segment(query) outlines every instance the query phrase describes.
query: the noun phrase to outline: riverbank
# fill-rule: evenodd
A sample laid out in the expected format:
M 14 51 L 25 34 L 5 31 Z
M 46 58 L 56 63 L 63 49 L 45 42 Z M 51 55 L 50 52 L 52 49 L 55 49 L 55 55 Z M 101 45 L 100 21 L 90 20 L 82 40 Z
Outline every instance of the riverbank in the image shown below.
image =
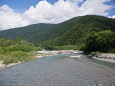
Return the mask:
M 96 54 L 90 54 L 89 56 L 94 59 L 103 61 L 113 63 L 115 63 L 115 54 L 104 53 L 100 54 L 94 53 Z
M 23 62 L 13 63 L 7 65 L 3 64 L 3 61 L 0 61 L 0 69 L 6 68 L 19 64 Z
M 37 51 L 37 56 L 35 57 L 40 58 L 42 58 L 48 56 L 52 56 L 60 54 L 66 54 L 75 53 L 75 50 L 65 50 L 53 51 L 45 50 L 41 50 L 43 51 Z
M 19 51 L 15 51 L 15 53 L 11 54 L 13 53 L 11 53 L 7 55 L 1 55 L 1 58 L 4 58 L 2 59 L 0 59 L 0 69 L 2 69 L 14 66 L 15 65 L 25 62 L 31 61 L 37 59 L 35 56 L 37 53 L 36 51 L 25 52 Z
M 37 51 L 36 55 L 37 54 L 35 57 L 37 59 L 49 56 L 52 56 L 60 54 L 67 54 L 74 53 L 76 51 L 74 50 L 65 50 L 55 51 L 44 50 L 40 51 Z M 0 63 L 0 69 L 2 69 L 16 65 L 21 63 L 23 62 L 11 63 L 6 65 L 2 63 L 4 62 L 1 60 Z
M 115 86 L 115 70 L 112 69 L 101 65 L 100 64 L 91 62 L 87 60 L 81 58 L 80 60 L 75 57 L 76 55 L 81 56 L 85 55 L 80 53 L 79 53 L 77 54 L 71 54 L 57 55 L 52 57 L 48 57 L 41 59 L 39 59 L 29 62 L 9 68 L 5 70 L 0 71 L 0 86 L 37 86 Z M 74 58 L 70 58 L 71 55 Z M 113 66 L 115 65 L 113 64 L 112 64 Z

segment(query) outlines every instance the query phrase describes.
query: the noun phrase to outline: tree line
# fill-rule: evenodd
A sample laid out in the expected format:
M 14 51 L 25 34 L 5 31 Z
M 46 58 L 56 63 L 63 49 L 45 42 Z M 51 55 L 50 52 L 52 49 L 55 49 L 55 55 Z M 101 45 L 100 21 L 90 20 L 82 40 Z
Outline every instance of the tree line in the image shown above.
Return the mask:
M 96 32 L 92 32 L 86 36 L 85 41 L 84 47 L 83 45 L 81 48 L 81 50 L 85 51 L 87 53 L 99 51 L 97 52 L 108 52 L 115 53 L 115 31 L 113 32 L 110 30 L 104 30 L 106 31 Z

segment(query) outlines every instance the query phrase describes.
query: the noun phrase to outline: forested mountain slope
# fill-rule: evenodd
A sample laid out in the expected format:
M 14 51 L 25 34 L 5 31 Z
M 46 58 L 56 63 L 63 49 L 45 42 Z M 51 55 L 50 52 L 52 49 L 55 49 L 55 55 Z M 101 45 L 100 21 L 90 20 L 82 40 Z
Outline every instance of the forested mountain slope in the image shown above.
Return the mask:
M 54 25 L 55 24 L 46 24 L 40 23 L 42 24 L 35 24 L 23 27 L 15 28 L 2 31 L 0 31 L 0 37 L 10 39 L 16 39 L 14 38 L 19 37 L 24 40 L 29 41 L 33 41 L 33 39 L 35 35 L 36 34 L 37 34 L 45 30 Z
M 99 32 L 105 30 L 110 30 L 115 31 L 115 19 L 106 18 L 106 17 L 92 15 L 91 17 L 91 15 L 89 16 L 90 15 L 81 17 L 78 23 L 68 30 L 63 34 L 59 37 L 58 36 L 55 40 L 55 43 L 57 43 L 57 45 L 68 45 L 72 44 L 81 43 L 83 42 L 86 35 L 94 31 L 97 32 Z
M 77 43 L 81 43 L 83 42 L 86 35 L 93 31 L 100 32 L 98 31 L 109 30 L 115 31 L 115 19 L 113 19 L 101 16 L 91 15 L 85 15 L 87 16 L 82 16 L 73 18 L 64 22 L 57 24 L 40 24 L 32 25 L 24 27 L 12 29 L 7 30 L 3 31 L 0 31 L 0 37 L 8 38 L 9 39 L 14 39 L 15 37 L 19 37 L 24 40 L 38 44 L 36 43 L 50 43 L 52 45 L 69 45 L 73 44 L 72 45 Z

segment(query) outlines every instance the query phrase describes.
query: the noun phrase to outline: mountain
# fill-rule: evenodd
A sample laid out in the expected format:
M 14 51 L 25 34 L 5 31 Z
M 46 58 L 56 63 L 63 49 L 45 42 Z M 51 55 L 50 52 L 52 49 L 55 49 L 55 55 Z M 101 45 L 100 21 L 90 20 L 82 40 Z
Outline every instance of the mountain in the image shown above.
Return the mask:
M 31 41 L 31 43 L 33 39 L 35 34 L 37 34 L 45 30 L 54 25 L 55 24 L 46 24 L 40 23 L 42 24 L 35 24 L 23 27 L 15 28 L 6 30 L 0 31 L 0 37 L 10 39 L 15 39 L 16 37 L 20 37 L 22 39 L 27 41 Z
M 7 30 L 3 31 L 0 31 L 0 37 L 11 39 L 14 39 L 15 37 L 19 37 L 24 40 L 35 43 L 47 43 L 45 44 L 50 43 L 52 45 L 71 45 L 71 44 L 73 45 L 77 43 L 83 43 L 84 39 L 86 35 L 93 31 L 97 32 L 105 30 L 110 30 L 115 31 L 115 19 L 113 19 L 101 16 L 91 15 L 85 15 L 87 16 L 82 16 L 73 18 L 64 22 L 57 24 L 40 24 L 32 25 L 24 27 L 12 29 Z
M 67 45 L 76 44 L 83 43 L 86 36 L 88 34 L 94 31 L 97 32 L 99 32 L 105 30 L 110 30 L 115 31 L 115 19 L 111 19 L 106 17 L 93 15 L 89 15 L 81 17 L 77 23 L 78 24 L 76 24 L 71 28 L 65 32 L 60 36 L 55 39 L 55 43 L 57 43 L 57 45 Z

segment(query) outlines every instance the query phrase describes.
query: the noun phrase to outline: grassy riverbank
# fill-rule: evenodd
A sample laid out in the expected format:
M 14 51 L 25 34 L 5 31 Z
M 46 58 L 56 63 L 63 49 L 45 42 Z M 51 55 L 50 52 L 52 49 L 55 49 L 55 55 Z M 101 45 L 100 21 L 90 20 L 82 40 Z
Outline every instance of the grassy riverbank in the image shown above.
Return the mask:
M 1 63 L 6 65 L 14 63 L 25 62 L 30 61 L 36 59 L 37 52 L 35 52 L 41 50 L 41 48 L 39 47 L 37 47 L 32 44 L 25 41 L 23 41 L 19 39 L 12 40 L 0 39 L 0 61 L 3 62 Z
M 0 60 L 4 62 L 2 63 L 6 65 L 13 63 L 23 62 L 30 61 L 36 59 L 35 57 L 36 53 L 35 51 L 26 52 L 20 51 L 13 51 L 15 52 L 11 52 L 8 54 L 2 55 L 4 54 L 0 54 Z

